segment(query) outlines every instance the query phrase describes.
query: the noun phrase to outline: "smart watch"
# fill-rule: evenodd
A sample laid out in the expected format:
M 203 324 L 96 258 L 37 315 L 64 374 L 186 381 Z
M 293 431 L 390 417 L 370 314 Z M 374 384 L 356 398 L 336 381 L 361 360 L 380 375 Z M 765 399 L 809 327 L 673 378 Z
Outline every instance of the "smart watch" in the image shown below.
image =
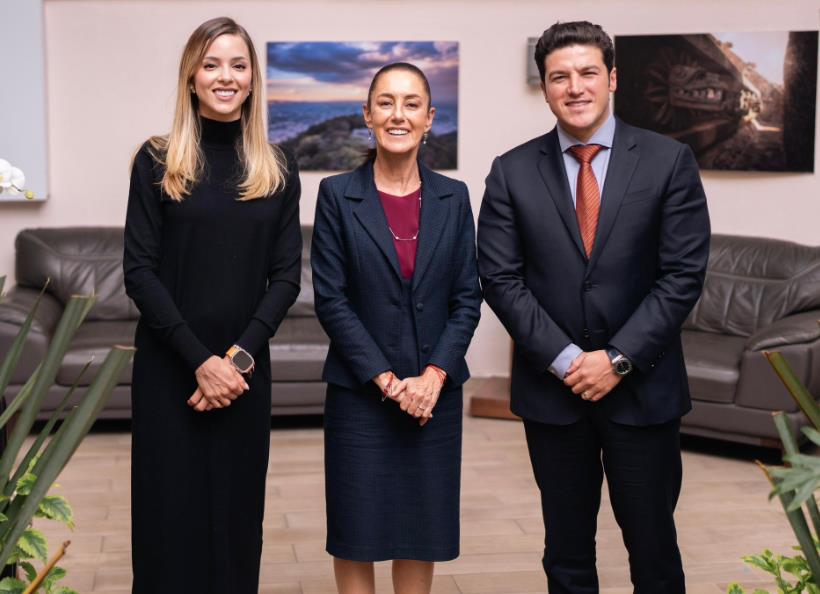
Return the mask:
M 241 374 L 244 374 L 252 372 L 255 364 L 253 357 L 244 349 L 237 345 L 233 345 L 228 350 L 226 354 L 233 365 Z
M 609 358 L 614 372 L 620 376 L 624 376 L 628 374 L 632 371 L 633 367 L 631 362 L 628 358 L 615 348 L 607 348 L 606 352 Z

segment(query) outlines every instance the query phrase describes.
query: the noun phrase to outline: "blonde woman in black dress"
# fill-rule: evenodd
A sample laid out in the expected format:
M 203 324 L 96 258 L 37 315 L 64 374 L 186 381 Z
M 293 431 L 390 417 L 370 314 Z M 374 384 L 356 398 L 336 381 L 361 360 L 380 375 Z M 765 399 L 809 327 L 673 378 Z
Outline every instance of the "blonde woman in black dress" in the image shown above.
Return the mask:
M 300 188 L 296 166 L 278 148 L 268 144 L 264 124 L 264 90 L 259 62 L 246 30 L 228 18 L 217 18 L 201 24 L 188 39 L 180 64 L 176 110 L 171 134 L 147 140 L 134 159 L 126 222 L 124 267 L 127 292 L 140 310 L 132 384 L 132 505 L 133 593 L 138 594 L 175 593 L 254 594 L 258 591 L 265 481 L 269 449 L 271 382 L 268 342 L 299 292 L 301 239 L 298 214 Z

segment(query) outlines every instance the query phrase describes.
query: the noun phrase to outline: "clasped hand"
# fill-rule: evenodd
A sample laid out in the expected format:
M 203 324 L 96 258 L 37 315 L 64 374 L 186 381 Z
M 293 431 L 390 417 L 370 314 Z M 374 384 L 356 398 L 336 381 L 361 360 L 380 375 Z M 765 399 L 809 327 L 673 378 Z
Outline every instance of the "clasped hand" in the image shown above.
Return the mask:
M 623 379 L 615 373 L 607 353 L 603 350 L 588 352 L 582 352 L 570 365 L 564 378 L 564 383 L 571 388 L 573 393 L 580 396 L 585 400 L 596 402 L 603 398 Z
M 418 419 L 422 427 L 433 417 L 433 410 L 437 403 L 443 383 L 441 378 L 436 371 L 428 366 L 421 375 L 398 380 L 390 371 L 379 375 L 374 380 L 386 396 L 398 403 L 402 411 Z M 391 376 L 393 380 L 391 384 L 390 380 Z
M 250 388 L 245 379 L 233 365 L 227 356 L 223 357 L 211 356 L 196 370 L 195 374 L 198 386 L 192 396 L 188 399 L 187 404 L 198 412 L 227 407 L 238 397 Z

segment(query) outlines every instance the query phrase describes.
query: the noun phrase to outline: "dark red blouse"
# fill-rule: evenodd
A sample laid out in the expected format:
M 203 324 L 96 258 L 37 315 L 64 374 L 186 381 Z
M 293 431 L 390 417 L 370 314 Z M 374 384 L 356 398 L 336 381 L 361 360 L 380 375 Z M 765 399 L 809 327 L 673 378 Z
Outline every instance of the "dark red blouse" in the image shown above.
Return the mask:
M 378 193 L 385 213 L 399 261 L 402 276 L 407 279 L 413 278 L 418 241 L 421 199 L 421 187 L 407 196 L 395 196 L 379 191 Z

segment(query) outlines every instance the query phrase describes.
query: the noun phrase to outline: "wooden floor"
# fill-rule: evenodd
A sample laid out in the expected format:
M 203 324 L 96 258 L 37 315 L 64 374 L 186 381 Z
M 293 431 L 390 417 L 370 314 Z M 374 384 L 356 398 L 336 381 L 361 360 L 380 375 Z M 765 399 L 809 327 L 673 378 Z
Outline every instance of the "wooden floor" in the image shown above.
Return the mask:
M 465 417 L 462 502 L 462 542 L 460 559 L 437 566 L 433 592 L 475 594 L 546 592 L 546 585 L 540 562 L 543 530 L 537 491 L 532 478 L 520 422 Z M 764 451 L 691 440 L 684 443 L 684 486 L 677 514 L 679 537 L 690 594 L 723 593 L 730 581 L 740 581 L 744 586 L 772 588 L 763 574 L 744 565 L 739 557 L 769 548 L 786 554 L 794 540 L 777 502 L 767 502 L 768 485 L 752 459 L 767 455 L 772 463 L 778 458 Z M 319 422 L 303 419 L 295 427 L 293 421 L 279 421 L 271 434 L 271 462 L 268 474 L 263 561 L 260 592 L 268 594 L 315 594 L 335 592 L 330 558 L 325 552 L 322 433 Z M 126 425 L 104 425 L 86 439 L 61 477 L 57 491 L 69 498 L 75 509 L 77 524 L 74 534 L 39 520 L 36 524 L 47 532 L 52 550 L 57 542 L 70 537 L 72 544 L 62 564 L 70 573 L 64 582 L 82 593 L 124 592 L 130 588 L 129 436 Z M 625 552 L 607 500 L 599 516 L 599 568 L 602 594 L 625 594 L 631 592 Z M 391 592 L 388 565 L 377 564 L 378 592 Z M 468 385 L 468 393 L 480 387 L 480 379 Z

